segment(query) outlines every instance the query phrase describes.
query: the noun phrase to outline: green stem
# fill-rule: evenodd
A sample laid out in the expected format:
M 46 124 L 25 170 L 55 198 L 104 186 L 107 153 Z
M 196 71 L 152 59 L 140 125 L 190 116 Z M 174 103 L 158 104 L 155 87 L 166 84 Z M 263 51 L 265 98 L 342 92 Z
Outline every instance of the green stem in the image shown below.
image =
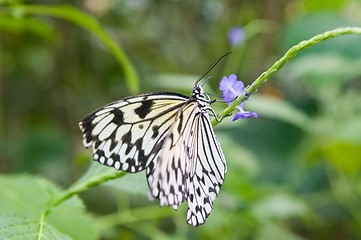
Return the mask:
M 47 216 L 52 210 L 54 208 L 66 200 L 70 198 L 74 195 L 78 194 L 107 181 L 121 177 L 127 174 L 126 172 L 120 171 L 115 171 L 114 169 L 110 169 L 107 171 L 105 171 L 98 175 L 92 177 L 83 182 L 77 183 L 72 186 L 66 191 L 57 197 L 49 201 L 45 209 L 41 215 L 40 218 L 38 234 L 38 240 L 42 240 L 43 226 L 44 228 L 45 219 Z
M 37 240 L 41 240 L 43 235 L 45 220 L 45 210 L 41 215 L 40 220 L 38 233 L 38 237 Z
M 109 173 L 109 171 L 105 171 L 105 172 L 99 175 L 92 177 L 89 179 L 85 181 L 70 187 L 69 189 L 53 200 L 52 201 L 49 208 L 48 208 L 50 211 L 50 208 L 58 206 L 59 204 L 73 196 L 79 193 L 87 190 L 102 183 L 106 182 L 106 181 L 115 179 L 123 176 L 126 175 L 126 172 L 120 171 L 116 171 L 112 169 L 108 169 L 112 171 L 112 173 Z
M 282 67 L 300 51 L 311 47 L 314 45 L 319 43 L 327 39 L 333 38 L 341 35 L 348 34 L 361 34 L 361 28 L 357 27 L 345 27 L 343 28 L 339 28 L 329 31 L 323 33 L 315 36 L 308 40 L 305 40 L 296 45 L 291 48 L 285 53 L 283 57 L 274 64 L 268 70 L 264 72 L 243 92 L 241 96 L 240 96 L 219 115 L 220 121 L 218 122 L 215 120 L 212 121 L 212 125 L 215 126 L 221 122 L 223 117 L 230 115 L 241 103 L 248 99 L 251 94 L 252 94 L 275 73 L 279 71 Z

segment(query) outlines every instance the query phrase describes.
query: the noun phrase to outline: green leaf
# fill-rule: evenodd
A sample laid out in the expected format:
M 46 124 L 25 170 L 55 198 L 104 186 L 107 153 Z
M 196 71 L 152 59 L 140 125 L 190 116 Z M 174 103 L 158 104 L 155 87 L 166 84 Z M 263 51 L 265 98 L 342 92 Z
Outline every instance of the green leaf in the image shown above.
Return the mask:
M 284 192 L 279 192 L 268 196 L 265 198 L 254 204 L 252 209 L 253 215 L 259 219 L 259 221 L 266 221 L 270 219 L 286 219 L 292 217 L 299 217 L 304 215 L 310 210 L 306 203 L 299 199 Z
M 129 174 L 125 175 L 124 177 L 112 180 L 105 183 L 106 186 L 110 186 L 130 193 L 144 195 L 142 196 L 147 196 L 148 190 L 147 180 L 145 174 L 145 172 L 139 172 L 141 173 Z
M 0 16 L 0 30 L 17 33 L 24 32 L 29 32 L 51 41 L 55 41 L 57 33 L 52 29 L 49 25 L 37 20 L 29 18 L 20 18 L 20 19 L 7 16 L 7 17 Z
M 354 59 L 345 57 L 338 53 L 316 53 L 312 54 L 308 54 L 298 58 L 288 64 L 287 69 L 283 74 L 284 76 L 285 84 L 294 84 L 300 79 L 304 79 L 308 82 L 306 86 L 310 88 L 316 86 L 321 88 L 328 84 L 329 85 L 333 85 L 338 82 L 346 82 L 351 80 L 361 75 L 361 69 L 358 67 L 361 63 L 361 59 Z
M 347 119 L 342 119 L 342 123 L 341 121 L 340 124 L 337 124 L 337 128 L 330 129 L 329 131 L 332 137 L 338 141 L 347 142 L 351 142 L 360 144 L 361 142 L 361 133 L 360 135 L 361 129 L 361 117 L 359 114 L 358 116 L 354 116 Z M 354 102 L 356 103 L 351 105 L 355 106 L 357 102 Z
M 49 200 L 62 191 L 59 188 L 50 182 L 42 178 L 23 174 L 21 175 L 0 175 L 0 215 L 9 214 L 16 214 L 27 217 L 30 219 L 38 219 L 37 224 L 39 230 L 40 216 L 45 209 Z M 57 229 L 67 235 L 75 239 L 97 239 L 98 235 L 98 232 L 92 217 L 84 211 L 84 206 L 81 200 L 75 196 L 64 202 L 52 211 L 45 220 L 45 225 L 50 224 Z
M 44 179 L 33 177 L 29 175 L 0 175 L 0 205 L 2 206 L 0 209 L 0 214 L 10 214 L 15 213 L 26 216 L 31 217 L 38 217 L 43 210 L 46 204 L 50 199 L 52 192 L 56 191 L 52 185 Z
M 0 0 L 0 4 L 19 4 L 24 1 L 22 0 Z
M 147 181 L 144 172 L 132 174 L 127 174 L 119 178 L 112 180 L 107 181 L 103 184 L 106 186 L 114 187 L 121 190 L 131 193 L 136 194 L 140 194 L 146 196 L 148 191 Z M 114 172 L 119 172 L 119 170 L 99 164 L 98 162 L 93 161 L 89 167 L 86 173 L 79 179 L 75 185 L 88 181 L 92 178 L 96 178 L 98 176 L 105 174 L 111 174 Z
M 31 219 L 23 216 L 15 215 L 0 215 L 0 239 L 10 239 L 33 240 L 38 238 L 38 234 L 39 224 L 38 219 Z M 73 239 L 68 236 L 60 232 L 55 228 L 47 224 L 46 224 L 43 231 L 42 235 L 42 239 L 61 240 L 68 240 Z
M 348 0 L 330 0 L 326 2 L 323 0 L 304 0 L 302 4 L 308 10 L 317 10 L 332 9 L 336 10 L 341 8 L 347 1 Z M 317 25 L 316 23 L 315 25 Z
M 26 14 L 45 15 L 56 17 L 66 20 L 79 26 L 89 31 L 95 35 L 100 39 L 116 58 L 123 69 L 125 75 L 125 79 L 129 89 L 132 94 L 138 93 L 139 88 L 139 81 L 137 73 L 134 67 L 127 57 L 123 50 L 117 44 L 103 29 L 100 25 L 96 19 L 82 12 L 71 6 L 53 6 L 31 5 L 19 5 L 11 7 L 13 16 L 17 16 L 20 17 Z
M 289 230 L 287 226 L 283 226 L 281 223 L 273 222 L 269 222 L 269 223 L 262 225 L 255 238 L 257 240 L 277 240 L 281 239 L 294 240 L 304 240 L 306 239 Z
M 74 183 L 71 188 L 78 188 L 84 185 L 88 185 L 86 184 L 92 182 L 99 180 L 102 181 L 99 183 L 103 183 L 103 180 L 100 179 L 106 178 L 115 174 L 123 173 L 123 175 L 117 177 L 116 179 L 119 178 L 119 179 L 124 178 L 127 173 L 122 171 L 117 170 L 112 167 L 108 167 L 101 164 L 95 161 L 92 161 L 90 165 L 85 174 Z M 112 181 L 115 178 L 110 178 L 112 179 L 106 179 L 104 183 Z
M 307 130 L 310 124 L 310 120 L 308 116 L 303 112 L 282 99 L 271 97 L 261 96 L 257 95 L 252 97 L 250 101 L 245 104 L 245 109 L 258 113 L 259 116 L 264 117 L 268 117 L 289 123 L 299 127 Z
M 346 173 L 346 174 L 355 175 L 359 174 L 361 167 L 361 145 L 357 145 L 350 143 L 345 143 L 340 142 L 331 144 L 324 148 L 324 154 L 327 159 L 332 163 L 334 167 Z
M 91 160 L 91 162 L 87 170 L 73 185 L 77 185 L 81 183 L 82 182 L 88 181 L 90 179 L 98 175 L 103 174 L 107 172 L 112 172 L 116 171 L 114 168 L 106 167 L 95 161 L 92 161 L 88 156 L 87 158 L 90 162 Z
M 243 147 L 237 142 L 228 134 L 220 133 L 222 132 L 217 132 L 217 138 L 221 144 L 223 151 L 227 157 L 228 173 L 236 172 L 237 174 L 236 178 L 240 178 L 240 175 L 244 175 L 251 178 L 258 176 L 260 170 L 260 166 L 259 161 L 257 157 L 253 152 L 248 149 Z
M 155 87 L 163 90 L 166 89 L 173 91 L 179 91 L 183 92 L 188 95 L 189 95 L 196 81 L 199 77 L 199 76 L 187 74 L 169 74 L 163 73 L 165 74 L 157 74 L 151 77 L 152 81 L 151 82 L 153 88 Z

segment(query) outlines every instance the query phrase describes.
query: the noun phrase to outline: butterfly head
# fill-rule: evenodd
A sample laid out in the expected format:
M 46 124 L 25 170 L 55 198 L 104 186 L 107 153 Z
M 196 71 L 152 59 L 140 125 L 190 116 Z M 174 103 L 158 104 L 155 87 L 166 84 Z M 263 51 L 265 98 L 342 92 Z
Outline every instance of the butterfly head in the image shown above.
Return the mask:
M 197 95 L 205 93 L 204 92 L 204 91 L 202 87 L 203 86 L 197 85 L 196 86 L 195 85 L 193 89 L 192 96 L 193 96 Z
M 209 106 L 210 104 L 210 100 L 207 94 L 203 92 L 205 91 L 203 89 L 200 85 L 196 85 L 193 89 L 191 96 L 191 100 L 192 99 L 198 102 L 198 104 L 204 107 L 205 106 Z

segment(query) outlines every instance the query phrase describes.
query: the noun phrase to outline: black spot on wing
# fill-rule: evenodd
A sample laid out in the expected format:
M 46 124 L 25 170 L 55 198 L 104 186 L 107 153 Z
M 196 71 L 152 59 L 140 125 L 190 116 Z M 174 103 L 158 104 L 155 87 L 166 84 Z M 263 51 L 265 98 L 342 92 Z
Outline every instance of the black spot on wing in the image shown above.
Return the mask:
M 149 184 L 149 175 L 150 177 L 153 173 L 155 164 L 154 161 L 151 161 L 148 166 L 147 169 L 147 176 L 148 186 Z
M 182 125 L 183 123 L 183 114 L 180 114 L 179 118 L 179 122 L 178 127 L 177 129 L 179 134 L 181 134 Z
M 153 105 L 153 101 L 151 100 L 146 100 L 142 102 L 140 107 L 139 107 L 134 110 L 137 115 L 142 119 L 143 119 L 150 113 L 152 105 Z
M 117 141 L 115 139 L 111 139 L 111 143 L 109 149 L 110 152 L 114 150 L 114 149 L 117 145 Z
M 107 138 L 106 139 L 106 140 L 110 140 L 111 142 L 109 149 L 110 152 L 117 146 L 118 142 L 118 140 L 116 138 L 116 132 L 118 128 L 114 130 L 111 135 Z
M 91 134 L 91 131 L 85 131 L 87 132 L 84 131 L 85 134 L 84 137 L 85 138 L 87 143 L 91 143 L 89 142 L 93 141 L 93 138 Z
M 211 193 L 212 192 L 216 194 L 218 194 L 216 190 L 214 189 L 216 188 L 209 187 L 208 191 Z
M 129 132 L 128 132 L 124 135 L 123 135 L 121 139 L 123 143 L 127 143 L 127 144 L 131 142 L 132 134 L 130 130 Z
M 148 156 L 144 154 L 144 150 L 139 150 L 138 157 L 138 161 L 144 169 L 145 166 L 148 158 Z
M 81 127 L 86 130 L 87 129 L 91 129 L 93 127 L 92 122 L 95 117 L 95 115 L 94 114 L 90 114 L 86 116 L 80 121 L 80 123 Z
M 191 193 L 189 197 L 191 202 L 195 201 L 194 200 L 194 195 Z
M 116 162 L 120 162 L 120 156 L 118 154 L 114 153 L 109 157 L 111 158 Z
M 125 154 L 128 155 L 132 149 L 133 147 L 133 145 L 132 144 L 128 144 L 126 149 Z
M 112 121 L 114 124 L 118 125 L 122 125 L 124 122 L 124 115 L 123 111 L 119 110 L 121 109 L 116 108 L 110 112 L 114 115 L 114 117 Z
M 132 166 L 136 167 L 135 166 L 135 160 L 132 158 L 127 158 L 126 161 L 129 165 L 128 170 L 131 169 Z
M 133 146 L 131 143 L 132 135 L 131 129 L 130 131 L 126 133 L 126 134 L 122 136 L 121 141 L 124 142 L 122 143 L 127 145 L 127 147 L 125 153 L 127 156 L 131 150 Z
M 136 147 L 139 152 L 142 148 L 143 140 L 143 138 L 139 138 L 134 144 Z
M 197 195 L 200 197 L 201 195 L 200 188 L 196 188 Z
M 93 160 L 96 161 L 100 162 L 101 164 L 100 159 L 103 157 L 105 157 L 105 154 L 103 150 L 99 149 L 95 152 L 94 151 L 94 155 L 97 154 L 98 156 L 98 157 L 96 160 L 93 156 Z
M 85 140 L 89 143 L 90 142 L 94 140 L 94 139 L 91 133 L 94 127 L 92 123 L 92 122 L 95 117 L 95 115 L 93 114 L 89 114 L 81 120 L 79 125 L 80 125 L 81 130 L 83 131 Z
M 174 144 L 173 146 L 174 140 L 174 134 L 172 132 L 169 134 L 169 138 L 171 141 L 171 145 L 173 148 Z
M 171 194 L 175 194 L 174 186 L 172 184 L 170 187 L 170 192 Z
M 196 212 L 202 211 L 202 206 L 198 206 L 198 204 L 195 208 Z
M 95 142 L 94 148 L 97 149 L 98 149 L 100 145 L 102 142 L 98 140 L 96 141 Z
M 205 206 L 208 202 L 208 204 L 211 204 L 208 197 L 207 197 L 205 198 L 204 198 L 203 203 Z
M 154 139 L 158 136 L 159 132 L 159 126 L 156 125 L 152 127 L 153 134 L 152 134 L 151 138 Z

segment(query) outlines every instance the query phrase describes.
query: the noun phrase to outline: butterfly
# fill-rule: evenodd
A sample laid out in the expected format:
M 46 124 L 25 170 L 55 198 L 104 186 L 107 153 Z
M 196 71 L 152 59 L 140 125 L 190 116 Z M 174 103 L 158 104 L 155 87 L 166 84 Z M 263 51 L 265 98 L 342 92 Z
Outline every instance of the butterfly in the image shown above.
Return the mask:
M 135 173 L 146 169 L 146 175 L 149 187 L 149 199 L 158 198 L 161 206 L 173 206 L 176 210 L 178 205 L 187 200 L 188 205 L 187 216 L 187 223 L 191 225 L 196 226 L 204 224 L 213 207 L 213 202 L 218 194 L 227 170 L 225 157 L 212 127 L 209 112 L 217 118 L 211 106 L 211 100 L 198 83 L 211 68 L 196 82 L 190 97 L 181 94 L 170 92 L 149 93 L 125 98 L 106 105 L 84 117 L 79 124 L 80 128 L 83 133 L 83 143 L 85 147 L 93 147 L 93 159 L 107 166 L 130 173 Z M 218 58 L 212 65 L 216 64 L 220 58 Z

